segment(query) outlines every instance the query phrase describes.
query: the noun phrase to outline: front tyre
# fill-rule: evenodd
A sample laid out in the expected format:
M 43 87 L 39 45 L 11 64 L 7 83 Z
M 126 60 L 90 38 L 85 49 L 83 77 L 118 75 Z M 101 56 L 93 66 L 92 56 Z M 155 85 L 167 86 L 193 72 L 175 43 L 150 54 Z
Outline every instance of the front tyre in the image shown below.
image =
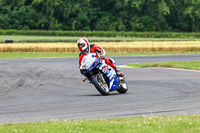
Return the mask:
M 120 89 L 116 90 L 120 93 L 126 93 L 128 90 L 128 86 L 125 80 L 123 79 L 119 81 L 120 87 Z
M 92 82 L 96 88 L 99 92 L 100 93 L 103 95 L 109 95 L 110 91 L 109 93 L 109 89 L 108 85 L 107 85 L 105 80 L 101 74 L 98 74 L 91 79 L 92 81 Z

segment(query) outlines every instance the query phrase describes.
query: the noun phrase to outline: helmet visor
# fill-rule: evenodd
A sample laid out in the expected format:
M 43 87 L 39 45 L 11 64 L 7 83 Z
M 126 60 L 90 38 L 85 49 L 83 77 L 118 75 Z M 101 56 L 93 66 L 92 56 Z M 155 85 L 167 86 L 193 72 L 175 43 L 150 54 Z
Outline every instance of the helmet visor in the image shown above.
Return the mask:
M 85 45 L 85 43 L 81 43 L 79 44 L 78 45 L 79 50 L 80 49 L 84 47 Z

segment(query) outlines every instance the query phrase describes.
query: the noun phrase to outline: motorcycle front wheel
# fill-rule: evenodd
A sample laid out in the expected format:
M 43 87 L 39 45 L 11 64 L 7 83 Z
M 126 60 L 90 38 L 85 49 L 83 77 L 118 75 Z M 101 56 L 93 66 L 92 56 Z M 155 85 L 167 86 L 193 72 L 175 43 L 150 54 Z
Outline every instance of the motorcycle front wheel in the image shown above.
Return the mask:
M 110 91 L 109 93 L 109 88 L 105 80 L 102 75 L 103 74 L 98 74 L 91 79 L 93 84 L 94 84 L 95 87 L 98 91 L 100 93 L 103 95 L 109 95 Z
M 120 82 L 119 80 L 120 88 L 121 89 L 117 90 L 119 93 L 126 93 L 128 90 L 128 86 L 125 80 L 121 80 Z

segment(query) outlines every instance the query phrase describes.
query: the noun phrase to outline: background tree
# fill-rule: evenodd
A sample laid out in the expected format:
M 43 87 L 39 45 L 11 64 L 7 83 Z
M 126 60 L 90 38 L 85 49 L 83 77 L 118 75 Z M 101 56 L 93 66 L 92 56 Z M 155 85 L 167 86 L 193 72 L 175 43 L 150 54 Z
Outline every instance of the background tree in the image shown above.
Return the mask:
M 99 30 L 108 31 L 106 30 L 115 31 L 171 31 L 194 32 L 200 32 L 200 0 L 100 0 L 102 1 L 96 0 L 38 0 L 0 0 L 0 29 L 23 29 L 60 30 Z

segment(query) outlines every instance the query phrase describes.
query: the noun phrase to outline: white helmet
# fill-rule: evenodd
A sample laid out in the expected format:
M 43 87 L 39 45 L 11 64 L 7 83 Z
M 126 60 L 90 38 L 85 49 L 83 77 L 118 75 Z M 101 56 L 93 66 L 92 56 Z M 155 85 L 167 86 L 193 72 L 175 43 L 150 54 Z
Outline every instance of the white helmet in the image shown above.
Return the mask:
M 89 47 L 89 42 L 87 38 L 82 37 L 78 39 L 77 44 L 80 51 L 84 51 L 85 50 Z

